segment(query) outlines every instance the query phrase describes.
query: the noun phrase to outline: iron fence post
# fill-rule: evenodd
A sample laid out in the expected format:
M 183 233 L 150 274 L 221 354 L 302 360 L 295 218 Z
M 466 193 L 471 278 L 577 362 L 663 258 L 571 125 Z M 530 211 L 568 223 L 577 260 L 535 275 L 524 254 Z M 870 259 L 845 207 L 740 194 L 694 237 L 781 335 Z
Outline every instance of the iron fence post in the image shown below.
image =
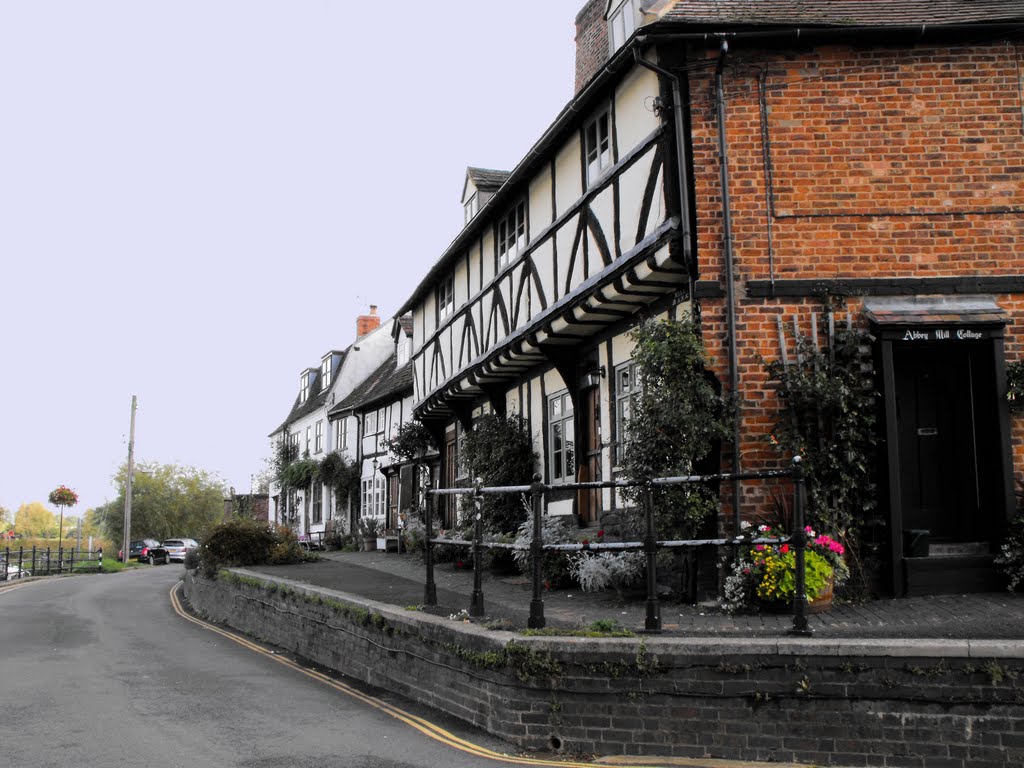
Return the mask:
M 481 548 L 482 534 L 482 506 L 483 498 L 481 490 L 483 480 L 477 477 L 474 483 L 475 488 L 473 500 L 474 513 L 475 517 L 474 522 L 473 556 L 474 584 L 469 612 L 471 616 L 480 617 L 485 616 L 484 601 L 482 586 L 482 552 Z
M 535 474 L 531 486 L 531 492 L 533 523 L 533 535 L 530 548 L 531 554 L 532 594 L 528 624 L 529 629 L 541 629 L 545 627 L 544 606 L 542 595 L 541 572 L 541 560 L 543 549 L 541 533 L 542 497 L 544 488 L 540 474 Z
M 35 543 L 32 547 L 32 566 L 31 570 L 34 575 L 37 569 L 36 562 L 36 546 Z
M 430 468 L 423 464 L 420 468 L 420 499 L 424 509 L 426 531 L 425 552 L 426 578 L 424 600 L 425 604 L 433 606 L 437 604 L 436 584 L 434 578 L 433 548 L 432 541 L 433 536 L 432 517 L 433 496 L 428 493 L 430 486 Z
M 97 554 L 97 558 L 98 562 L 97 569 L 98 572 L 102 572 L 102 567 L 103 552 L 102 547 L 99 547 Z
M 8 576 L 9 565 L 10 555 L 10 551 L 9 547 L 5 547 L 5 554 L 3 560 L 3 579 L 6 583 Z
M 656 565 L 657 547 L 655 531 L 653 504 L 653 493 L 651 483 L 647 482 L 643 490 L 646 522 L 646 532 L 644 544 L 646 555 L 646 574 L 647 590 L 645 632 L 656 633 L 662 630 L 660 611 L 660 604 L 657 594 L 657 578 Z
M 19 569 L 23 569 L 24 564 L 23 562 L 24 550 L 23 546 L 19 546 L 19 561 L 18 563 Z
M 805 482 L 805 477 L 800 456 L 794 456 L 792 474 L 794 485 L 794 531 L 791 535 L 791 541 L 794 546 L 795 558 L 795 589 L 793 599 L 793 625 L 788 634 L 808 636 L 813 635 L 813 630 L 809 628 L 807 618 L 806 569 L 806 537 L 803 502 Z

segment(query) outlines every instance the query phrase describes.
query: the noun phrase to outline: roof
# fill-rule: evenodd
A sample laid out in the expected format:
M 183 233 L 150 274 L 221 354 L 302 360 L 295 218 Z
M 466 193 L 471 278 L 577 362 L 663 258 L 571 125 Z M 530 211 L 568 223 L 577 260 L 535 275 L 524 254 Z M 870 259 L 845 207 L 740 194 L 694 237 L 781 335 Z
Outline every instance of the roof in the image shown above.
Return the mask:
M 413 369 L 411 361 L 397 368 L 397 355 L 393 354 L 351 392 L 346 398 L 330 409 L 328 416 L 335 416 L 350 412 L 386 401 L 392 401 L 412 392 L 413 388 Z
M 313 372 L 314 376 L 310 384 L 306 402 L 300 402 L 301 394 L 297 395 L 287 418 L 274 430 L 269 434 L 274 435 L 283 430 L 290 424 L 307 415 L 314 412 L 325 404 L 330 389 L 322 390 L 322 379 L 319 368 L 308 368 L 303 373 Z M 350 348 L 340 352 L 332 350 L 324 355 L 335 354 L 341 355 L 337 366 L 334 370 L 335 377 L 342 366 Z
M 663 21 L 699 24 L 865 26 L 943 25 L 1006 21 L 1024 18 L 1024 0 L 670 0 L 659 13 Z
M 488 169 L 473 167 L 467 167 L 467 180 L 472 182 L 478 190 L 489 191 L 497 190 L 511 175 L 510 171 Z
M 934 325 L 1005 324 L 1009 318 L 1007 312 L 999 307 L 992 296 L 913 296 L 909 297 L 873 297 L 864 301 L 865 315 L 876 325 Z

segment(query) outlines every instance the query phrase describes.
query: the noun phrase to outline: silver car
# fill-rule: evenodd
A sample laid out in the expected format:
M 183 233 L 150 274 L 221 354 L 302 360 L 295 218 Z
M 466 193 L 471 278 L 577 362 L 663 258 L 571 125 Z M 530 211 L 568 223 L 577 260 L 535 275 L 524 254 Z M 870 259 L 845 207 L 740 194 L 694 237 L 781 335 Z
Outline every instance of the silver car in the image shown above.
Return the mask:
M 163 547 L 167 549 L 170 561 L 184 561 L 187 550 L 197 549 L 199 545 L 196 540 L 189 538 L 179 538 L 177 539 L 168 539 L 163 542 Z

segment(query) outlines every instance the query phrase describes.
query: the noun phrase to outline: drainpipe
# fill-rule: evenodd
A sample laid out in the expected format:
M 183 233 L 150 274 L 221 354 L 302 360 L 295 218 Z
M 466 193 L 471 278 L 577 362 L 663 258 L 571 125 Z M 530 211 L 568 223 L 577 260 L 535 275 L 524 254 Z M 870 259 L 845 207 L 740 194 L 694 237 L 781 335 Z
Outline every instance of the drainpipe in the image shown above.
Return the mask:
M 692 302 L 694 275 L 692 252 L 692 232 L 690 214 L 690 205 L 688 160 L 685 150 L 685 131 L 681 82 L 677 75 L 644 59 L 639 46 L 633 50 L 636 63 L 670 80 L 672 91 L 675 143 L 678 171 L 677 176 L 680 213 L 680 224 L 684 258 L 689 277 L 689 297 Z
M 736 410 L 733 418 L 734 474 L 741 473 L 740 439 L 740 422 L 738 393 L 739 375 L 737 355 L 734 274 L 731 213 L 730 206 L 725 103 L 723 81 L 723 74 L 729 43 L 723 39 L 715 75 L 717 115 L 719 139 L 724 253 L 725 258 L 727 322 L 729 340 L 728 347 L 730 389 L 735 399 Z M 740 479 L 733 479 L 734 504 L 733 517 L 734 533 L 740 530 Z

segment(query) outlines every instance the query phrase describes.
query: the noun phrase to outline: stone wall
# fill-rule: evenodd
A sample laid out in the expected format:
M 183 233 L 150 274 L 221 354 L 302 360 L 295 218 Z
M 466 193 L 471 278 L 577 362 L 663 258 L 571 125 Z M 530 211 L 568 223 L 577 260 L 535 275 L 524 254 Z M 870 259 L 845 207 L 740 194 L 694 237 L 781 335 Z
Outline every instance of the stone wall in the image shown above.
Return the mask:
M 1024 764 L 1024 654 L 1018 645 L 991 641 L 863 641 L 725 638 L 698 639 L 525 637 L 365 600 L 349 595 L 238 569 L 211 582 L 187 572 L 184 591 L 194 610 L 313 662 L 459 718 L 525 749 L 589 753 L 808 762 L 848 766 L 1003 766 Z

